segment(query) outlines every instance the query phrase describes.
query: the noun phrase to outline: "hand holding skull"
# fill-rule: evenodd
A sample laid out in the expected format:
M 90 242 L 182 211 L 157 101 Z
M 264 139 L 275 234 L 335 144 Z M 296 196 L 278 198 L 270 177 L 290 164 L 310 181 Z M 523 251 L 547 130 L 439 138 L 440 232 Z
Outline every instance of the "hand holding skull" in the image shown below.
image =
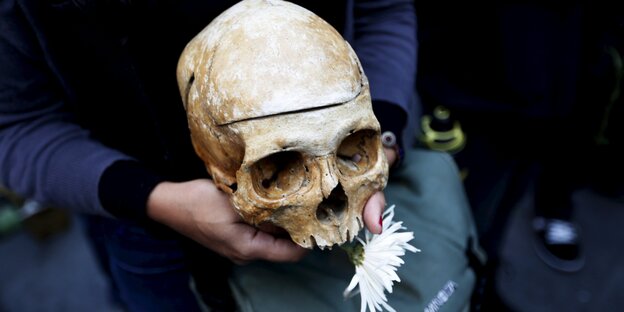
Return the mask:
M 209 180 L 195 180 L 181 183 L 164 182 L 159 184 L 151 194 L 148 200 L 148 215 L 154 220 L 164 224 L 194 240 L 206 247 L 222 255 L 239 264 L 258 259 L 283 262 L 291 262 L 299 260 L 307 251 L 293 243 L 290 239 L 275 237 L 249 225 L 243 221 L 233 208 L 227 195 L 216 188 L 213 182 Z
M 242 264 L 255 260 L 265 260 L 279 262 L 293 262 L 299 260 L 306 254 L 307 250 L 297 245 L 287 238 L 273 236 L 247 224 L 235 211 L 231 204 L 227 195 L 219 190 L 210 180 L 197 180 L 181 183 L 163 182 L 152 193 L 148 202 L 148 213 L 151 218 L 170 227 L 238 264 Z M 382 230 L 379 221 L 385 202 L 382 192 L 377 192 L 369 200 L 364 210 L 364 220 L 369 231 L 378 233 Z

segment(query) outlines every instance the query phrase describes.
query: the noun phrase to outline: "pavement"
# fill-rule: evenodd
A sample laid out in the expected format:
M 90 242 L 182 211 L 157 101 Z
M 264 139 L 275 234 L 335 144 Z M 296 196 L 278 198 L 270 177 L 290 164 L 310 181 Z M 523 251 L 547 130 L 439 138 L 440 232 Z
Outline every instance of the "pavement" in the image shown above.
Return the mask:
M 532 208 L 532 195 L 530 191 L 520 200 L 511 215 L 504 233 L 500 250 L 500 263 L 496 276 L 496 288 L 503 301 L 514 311 L 529 311 L 533 312 L 550 311 L 624 311 L 624 297 L 622 293 L 624 286 L 624 252 L 621 234 L 624 227 L 624 201 L 609 198 L 587 189 L 581 189 L 573 194 L 574 221 L 579 225 L 586 258 L 585 266 L 579 271 L 574 273 L 566 273 L 554 270 L 547 266 L 536 256 L 534 235 L 531 230 Z
M 580 225 L 586 253 L 586 265 L 581 271 L 574 273 L 561 273 L 548 267 L 538 259 L 534 251 L 533 235 L 530 229 L 532 203 L 530 190 L 519 200 L 510 214 L 502 235 L 499 252 L 500 265 L 496 269 L 495 290 L 509 311 L 624 311 L 624 297 L 620 294 L 624 286 L 624 251 L 621 240 L 624 223 L 624 202 L 607 198 L 585 189 L 576 192 L 573 199 L 576 209 L 576 220 Z M 69 215 L 65 226 L 45 235 L 38 235 L 24 226 L 0 238 L 0 312 L 123 311 L 110 299 L 109 282 L 97 264 L 94 252 L 85 236 L 83 225 L 78 216 Z
M 81 221 L 78 217 L 69 215 L 65 218 L 48 214 L 47 220 L 53 219 L 53 224 L 28 224 L 0 238 L 0 311 L 5 312 L 70 312 L 77 311 L 110 312 L 122 311 L 111 299 L 110 284 L 98 265 L 92 249 L 86 238 Z

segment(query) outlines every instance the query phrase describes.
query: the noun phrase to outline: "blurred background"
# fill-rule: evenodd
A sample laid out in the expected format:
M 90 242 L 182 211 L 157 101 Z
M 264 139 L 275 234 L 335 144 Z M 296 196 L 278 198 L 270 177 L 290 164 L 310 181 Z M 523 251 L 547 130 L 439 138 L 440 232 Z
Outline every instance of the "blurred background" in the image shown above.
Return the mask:
M 0 311 L 124 311 L 115 304 L 108 278 L 101 269 L 79 216 L 69 214 L 63 210 L 42 207 L 36 202 L 20 200 L 5 194 L 0 196 Z
M 488 262 L 482 272 L 482 284 L 475 290 L 480 297 L 476 307 L 488 311 L 619 311 L 624 308 L 624 302 L 617 294 L 624 284 L 624 267 L 618 233 L 624 223 L 623 102 L 624 8 L 622 3 L 578 1 L 516 1 L 493 4 L 467 2 L 415 1 L 418 19 L 419 61 L 416 87 L 422 109 L 420 145 L 424 147 L 447 152 L 453 155 L 459 167 L 478 230 L 481 244 L 488 254 Z
M 619 3 L 591 3 L 580 1 L 531 1 L 484 4 L 469 2 L 417 1 L 419 62 L 416 91 L 422 114 L 411 122 L 417 126 L 417 146 L 451 153 L 459 167 L 483 247 L 488 257 L 475 290 L 474 311 L 621 311 L 624 307 L 624 298 L 618 294 L 624 287 L 624 254 L 619 236 L 624 226 L 623 101 L 621 97 L 624 48 L 624 7 Z M 16 197 L 4 190 L 0 195 L 0 311 L 123 311 L 116 305 L 108 280 L 98 264 L 94 249 L 87 238 L 82 217 Z

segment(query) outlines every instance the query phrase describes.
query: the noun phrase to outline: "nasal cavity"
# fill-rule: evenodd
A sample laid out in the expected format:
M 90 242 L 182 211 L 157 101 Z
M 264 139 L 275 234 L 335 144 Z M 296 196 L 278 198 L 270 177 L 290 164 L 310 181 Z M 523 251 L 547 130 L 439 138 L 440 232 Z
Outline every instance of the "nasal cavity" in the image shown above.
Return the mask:
M 347 209 L 348 203 L 348 199 L 340 183 L 331 191 L 329 196 L 322 201 L 319 205 L 316 212 L 316 216 L 319 221 L 326 223 L 332 223 L 336 224 L 342 220 Z

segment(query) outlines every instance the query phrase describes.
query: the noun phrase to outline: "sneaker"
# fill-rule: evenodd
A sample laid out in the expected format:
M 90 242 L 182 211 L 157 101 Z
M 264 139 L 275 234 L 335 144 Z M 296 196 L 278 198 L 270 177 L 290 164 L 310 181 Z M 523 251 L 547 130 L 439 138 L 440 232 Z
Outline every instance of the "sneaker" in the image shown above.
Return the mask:
M 570 222 L 557 219 L 547 219 L 538 217 L 533 220 L 533 227 L 536 233 L 537 237 L 535 244 L 536 251 L 541 260 L 554 269 L 565 272 L 575 272 L 581 269 L 584 265 L 584 258 L 580 246 L 578 230 L 576 226 Z

